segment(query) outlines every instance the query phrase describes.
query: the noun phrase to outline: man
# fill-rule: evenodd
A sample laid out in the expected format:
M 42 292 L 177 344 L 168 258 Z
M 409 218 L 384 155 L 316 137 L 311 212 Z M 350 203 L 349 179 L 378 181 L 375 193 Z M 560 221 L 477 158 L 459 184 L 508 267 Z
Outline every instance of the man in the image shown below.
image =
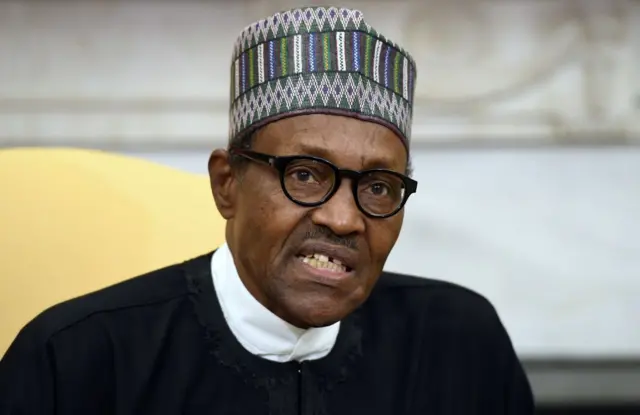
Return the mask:
M 416 64 L 407 53 L 366 24 L 359 11 L 317 7 L 283 12 L 247 27 L 236 44 L 232 66 L 229 150 L 215 150 L 208 161 L 211 186 L 217 209 L 227 221 L 226 244 L 213 252 L 62 304 L 44 312 L 22 330 L 0 364 L 0 414 L 332 414 L 489 414 L 533 414 L 532 392 L 508 336 L 491 304 L 479 295 L 453 284 L 383 272 L 383 266 L 401 231 L 404 204 L 418 186 L 410 177 L 409 146 Z

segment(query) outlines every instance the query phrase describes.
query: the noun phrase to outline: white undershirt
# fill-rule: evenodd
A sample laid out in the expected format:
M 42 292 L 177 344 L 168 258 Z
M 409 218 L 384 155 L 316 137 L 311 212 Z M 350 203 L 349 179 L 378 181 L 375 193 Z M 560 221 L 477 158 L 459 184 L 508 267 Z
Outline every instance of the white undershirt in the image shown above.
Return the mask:
M 211 268 L 215 290 L 225 318 L 232 332 L 245 349 L 254 354 L 269 360 L 279 362 L 311 360 L 319 359 L 326 356 L 334 346 L 339 330 L 339 322 L 327 327 L 306 329 L 300 329 L 286 322 L 271 312 L 253 297 L 239 277 L 228 245 L 224 243 L 213 255 L 211 261 Z

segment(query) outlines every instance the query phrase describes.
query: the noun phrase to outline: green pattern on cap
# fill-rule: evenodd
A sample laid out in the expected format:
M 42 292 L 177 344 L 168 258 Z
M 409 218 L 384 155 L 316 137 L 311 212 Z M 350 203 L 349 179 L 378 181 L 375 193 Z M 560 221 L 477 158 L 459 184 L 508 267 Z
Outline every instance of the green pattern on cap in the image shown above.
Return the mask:
M 365 23 L 361 11 L 331 7 L 310 7 L 282 12 L 248 26 L 240 35 L 235 45 L 231 76 L 230 139 L 249 133 L 271 121 L 298 114 L 328 113 L 349 116 L 382 124 L 395 131 L 408 147 L 410 137 L 416 72 L 414 61 L 408 53 Z

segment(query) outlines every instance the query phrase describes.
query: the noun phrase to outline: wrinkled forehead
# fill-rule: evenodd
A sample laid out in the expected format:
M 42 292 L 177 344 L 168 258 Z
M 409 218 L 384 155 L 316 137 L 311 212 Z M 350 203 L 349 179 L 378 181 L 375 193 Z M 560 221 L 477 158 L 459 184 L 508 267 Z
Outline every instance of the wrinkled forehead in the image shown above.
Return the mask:
M 304 154 L 322 157 L 343 167 L 355 169 L 374 168 L 387 168 L 403 172 L 406 168 L 408 154 L 404 144 L 394 131 L 378 123 L 337 115 L 311 114 L 291 117 L 273 122 L 263 127 L 256 134 L 253 142 L 255 150 L 277 155 L 293 155 Z

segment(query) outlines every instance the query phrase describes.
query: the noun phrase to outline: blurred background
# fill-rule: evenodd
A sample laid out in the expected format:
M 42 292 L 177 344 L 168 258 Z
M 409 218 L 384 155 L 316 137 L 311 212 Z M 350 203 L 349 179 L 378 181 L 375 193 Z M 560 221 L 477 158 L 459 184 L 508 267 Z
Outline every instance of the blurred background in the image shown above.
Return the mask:
M 387 269 L 460 283 L 484 294 L 496 306 L 528 371 L 542 414 L 640 413 L 640 0 L 600 0 L 343 0 L 333 5 L 359 8 L 372 25 L 410 51 L 417 61 L 418 73 L 412 152 L 419 191 L 407 205 L 404 230 L 388 262 Z M 63 146 L 99 149 L 145 159 L 186 171 L 204 174 L 209 151 L 226 144 L 230 55 L 235 36 L 249 23 L 281 9 L 317 3 L 284 0 L 218 1 L 13 0 L 0 2 L 0 147 L 33 146 Z

